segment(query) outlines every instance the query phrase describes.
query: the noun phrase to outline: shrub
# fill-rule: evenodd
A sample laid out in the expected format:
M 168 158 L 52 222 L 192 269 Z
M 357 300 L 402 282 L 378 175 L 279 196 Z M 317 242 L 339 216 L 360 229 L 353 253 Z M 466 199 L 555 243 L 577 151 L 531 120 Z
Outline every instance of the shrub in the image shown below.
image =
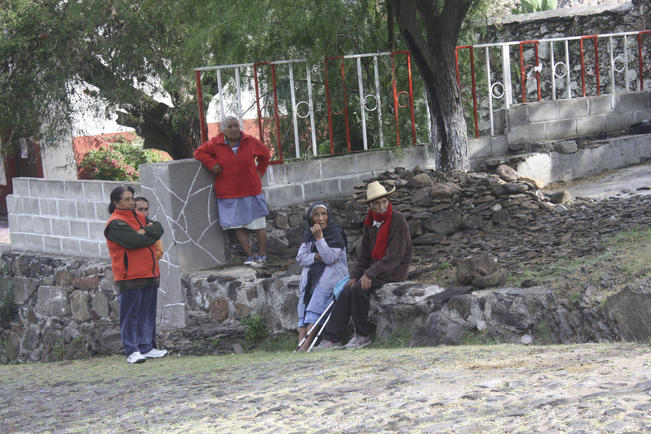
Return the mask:
M 110 145 L 103 145 L 99 149 L 89 151 L 83 158 L 78 167 L 78 179 L 85 179 L 111 180 L 126 181 L 138 181 L 139 177 L 138 168 L 140 164 L 168 161 L 170 160 L 164 153 L 142 148 L 142 139 L 137 139 L 133 141 L 127 141 L 120 137 Z
M 0 292 L 0 327 L 7 327 L 14 317 L 15 312 L 14 294 L 12 288 L 6 288 Z
M 245 327 L 244 337 L 249 344 L 259 342 L 268 336 L 268 332 L 264 324 L 261 316 L 256 314 L 252 314 L 243 319 L 242 323 Z

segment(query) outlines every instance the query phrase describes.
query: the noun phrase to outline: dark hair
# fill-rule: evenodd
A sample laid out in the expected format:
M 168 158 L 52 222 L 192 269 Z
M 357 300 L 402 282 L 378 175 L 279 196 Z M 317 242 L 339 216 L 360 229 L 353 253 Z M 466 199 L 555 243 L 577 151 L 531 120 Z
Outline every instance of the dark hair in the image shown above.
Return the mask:
M 135 202 L 139 201 L 143 201 L 147 203 L 148 205 L 149 203 L 148 199 L 142 196 L 138 196 L 140 197 L 135 197 L 134 200 Z
M 130 191 L 133 195 L 136 191 L 130 186 L 118 186 L 111 191 L 110 198 L 110 203 L 108 207 L 109 214 L 111 214 L 115 211 L 115 207 L 114 202 L 121 200 L 123 195 L 125 191 Z

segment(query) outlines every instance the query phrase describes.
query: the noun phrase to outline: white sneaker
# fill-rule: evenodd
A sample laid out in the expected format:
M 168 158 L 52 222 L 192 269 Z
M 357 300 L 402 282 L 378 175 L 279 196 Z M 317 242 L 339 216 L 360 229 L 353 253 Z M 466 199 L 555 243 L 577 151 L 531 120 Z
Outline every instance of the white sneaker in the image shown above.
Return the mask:
M 137 351 L 132 353 L 128 356 L 126 360 L 128 364 L 142 363 L 146 361 L 146 357 L 145 357 L 139 352 Z
M 160 358 L 164 357 L 167 353 L 167 350 L 164 350 L 156 349 L 155 348 L 146 353 L 142 354 L 145 358 Z

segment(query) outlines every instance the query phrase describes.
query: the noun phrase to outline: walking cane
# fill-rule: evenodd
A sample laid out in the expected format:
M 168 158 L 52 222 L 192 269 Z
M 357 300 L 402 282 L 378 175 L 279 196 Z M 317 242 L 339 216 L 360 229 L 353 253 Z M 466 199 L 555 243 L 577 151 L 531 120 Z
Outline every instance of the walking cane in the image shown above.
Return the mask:
M 331 311 L 320 330 L 308 349 L 307 352 L 310 352 L 316 343 L 319 339 L 321 334 L 325 328 L 331 317 L 332 313 L 332 311 Z
M 305 336 L 299 343 L 296 348 L 293 352 L 296 352 L 304 343 L 308 338 L 314 329 L 315 328 L 330 309 L 334 303 L 336 299 L 333 299 L 321 315 L 317 320 L 307 332 Z M 329 315 L 326 321 L 326 325 L 329 318 Z M 309 347 L 311 349 L 313 345 Z M 322 326 L 325 327 L 325 324 Z M 320 331 L 319 334 L 320 336 Z M 316 337 L 315 340 L 316 342 Z

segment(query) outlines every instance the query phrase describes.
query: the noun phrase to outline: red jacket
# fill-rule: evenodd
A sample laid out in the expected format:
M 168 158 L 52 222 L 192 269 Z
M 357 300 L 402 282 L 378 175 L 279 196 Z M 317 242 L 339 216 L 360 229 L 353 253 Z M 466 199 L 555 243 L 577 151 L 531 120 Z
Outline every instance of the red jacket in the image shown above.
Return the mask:
M 160 273 L 158 263 L 152 246 L 135 249 L 128 249 L 115 242 L 112 241 L 107 238 L 107 244 L 112 263 L 112 269 L 114 281 L 118 281 L 158 277 Z M 114 220 L 121 220 L 125 222 L 136 231 L 145 225 L 145 219 L 143 215 L 132 210 L 126 210 L 116 209 L 111 215 L 107 222 L 106 227 Z
M 261 178 L 265 173 L 269 164 L 270 152 L 264 144 L 254 137 L 241 132 L 241 137 L 237 153 L 236 155 L 225 141 L 223 133 L 204 143 L 194 152 L 194 157 L 210 170 L 218 163 L 222 168 L 222 172 L 215 176 L 214 190 L 218 198 L 236 198 L 259 195 L 262 191 L 262 185 Z

